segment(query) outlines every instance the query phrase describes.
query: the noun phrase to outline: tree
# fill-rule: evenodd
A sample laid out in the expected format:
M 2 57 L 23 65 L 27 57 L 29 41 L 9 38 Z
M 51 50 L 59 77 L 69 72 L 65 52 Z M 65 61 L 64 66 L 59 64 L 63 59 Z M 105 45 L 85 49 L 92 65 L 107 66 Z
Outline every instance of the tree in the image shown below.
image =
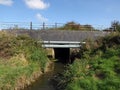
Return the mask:
M 85 24 L 87 25 L 83 25 L 84 30 L 88 31 L 95 30 L 92 26 L 93 25 L 91 25 Z
M 91 26 L 93 25 L 87 25 L 89 24 L 83 25 L 81 25 L 72 21 L 67 23 L 63 26 L 63 29 L 68 30 L 80 30 L 87 31 L 96 30 Z
M 111 27 L 112 27 L 114 31 L 119 31 L 120 33 L 120 22 L 118 21 L 114 21 L 111 23 Z
M 72 21 L 67 23 L 66 23 L 64 27 L 64 29 L 71 30 L 79 30 L 81 26 L 81 25 L 76 23 Z

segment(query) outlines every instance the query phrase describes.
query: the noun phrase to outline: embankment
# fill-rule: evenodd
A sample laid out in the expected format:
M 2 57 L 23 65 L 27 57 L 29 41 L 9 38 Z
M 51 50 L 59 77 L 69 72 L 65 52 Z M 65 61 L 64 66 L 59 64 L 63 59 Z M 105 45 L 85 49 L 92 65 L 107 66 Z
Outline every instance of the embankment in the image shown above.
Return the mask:
M 46 53 L 39 43 L 38 42 L 32 39 L 28 36 L 27 35 L 17 36 L 12 35 L 2 31 L 0 31 L 0 90 L 19 90 L 29 85 L 33 82 L 41 75 L 45 72 L 47 71 L 47 67 L 50 65 L 50 61 L 48 59 L 46 55 Z
M 61 76 L 59 85 L 58 90 L 119 90 L 120 88 L 120 33 L 113 33 L 103 38 L 101 38 L 94 42 L 95 43 L 88 41 L 90 42 L 86 42 L 86 45 L 82 47 L 80 53 L 78 53 L 82 55 L 82 57 L 74 61 L 74 63 L 68 66 L 66 71 L 64 72 L 63 76 Z

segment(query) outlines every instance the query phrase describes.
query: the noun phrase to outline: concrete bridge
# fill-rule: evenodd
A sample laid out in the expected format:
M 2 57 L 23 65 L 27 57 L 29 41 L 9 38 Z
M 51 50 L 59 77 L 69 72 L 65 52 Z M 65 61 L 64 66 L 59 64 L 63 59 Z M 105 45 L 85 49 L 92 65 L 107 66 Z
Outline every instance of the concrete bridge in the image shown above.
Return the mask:
M 72 52 L 77 51 L 84 43 L 85 45 L 85 40 L 88 39 L 95 40 L 99 37 L 102 37 L 108 34 L 107 32 L 97 31 L 77 31 L 61 30 L 27 30 L 29 31 L 22 30 L 18 30 L 17 32 L 17 36 L 19 34 L 27 34 L 29 35 L 33 38 L 37 40 L 41 43 L 42 43 L 42 47 L 47 49 L 45 50 L 48 50 L 48 56 L 51 56 L 56 59 L 61 60 L 61 61 L 67 63 L 65 62 L 71 61 L 70 58 Z

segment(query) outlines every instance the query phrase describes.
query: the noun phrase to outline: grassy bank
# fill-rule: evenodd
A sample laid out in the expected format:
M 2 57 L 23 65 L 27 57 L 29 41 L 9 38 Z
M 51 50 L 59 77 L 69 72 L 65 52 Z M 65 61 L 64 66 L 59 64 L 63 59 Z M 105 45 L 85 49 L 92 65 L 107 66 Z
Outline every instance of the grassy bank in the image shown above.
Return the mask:
M 32 82 L 34 82 L 36 78 L 37 78 L 45 71 L 48 60 L 45 51 L 42 49 L 40 44 L 36 41 L 32 39 L 28 36 L 27 35 L 17 36 L 12 35 L 2 31 L 0 33 L 0 90 L 19 90 L 20 88 L 24 88 L 24 86 L 28 85 Z
M 79 59 L 75 60 L 75 62 L 67 67 L 67 69 L 64 73 L 58 85 L 59 87 L 59 89 L 70 90 L 119 90 L 120 88 L 120 34 L 110 34 L 110 35 L 100 39 L 93 43 L 89 41 L 89 42 L 85 43 L 87 44 L 81 49 L 80 55 L 81 53 L 82 55 L 81 59 Z

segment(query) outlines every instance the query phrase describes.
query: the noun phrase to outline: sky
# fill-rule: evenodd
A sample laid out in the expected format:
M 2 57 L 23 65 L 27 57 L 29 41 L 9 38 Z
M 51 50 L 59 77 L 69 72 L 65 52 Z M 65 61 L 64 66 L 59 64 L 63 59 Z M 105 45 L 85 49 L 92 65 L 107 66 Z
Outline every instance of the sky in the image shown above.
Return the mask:
M 111 22 L 115 20 L 120 21 L 120 0 L 0 0 L 0 22 L 34 22 L 43 23 L 41 22 L 50 23 L 66 23 L 72 21 L 79 23 L 82 25 L 89 24 L 93 26 L 105 27 L 109 27 L 111 24 Z

